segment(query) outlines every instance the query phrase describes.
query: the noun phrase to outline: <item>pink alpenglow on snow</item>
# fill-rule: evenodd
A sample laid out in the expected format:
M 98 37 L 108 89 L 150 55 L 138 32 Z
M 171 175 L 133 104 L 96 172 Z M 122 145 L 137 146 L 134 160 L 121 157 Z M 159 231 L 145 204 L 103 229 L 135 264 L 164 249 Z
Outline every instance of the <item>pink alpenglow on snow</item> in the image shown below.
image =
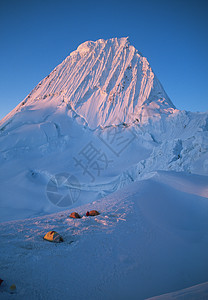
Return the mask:
M 25 112 L 30 111 L 31 123 L 37 116 L 38 112 L 46 117 L 46 111 L 53 114 L 68 114 L 70 117 L 76 114 L 84 119 L 91 129 L 102 127 L 123 122 L 132 122 L 132 120 L 138 119 L 142 122 L 146 122 L 151 117 L 158 117 L 162 114 L 171 114 L 175 111 L 175 107 L 167 95 L 159 81 L 152 70 L 146 58 L 133 47 L 129 42 L 128 38 L 113 38 L 108 40 L 88 41 L 82 44 L 73 52 L 45 78 L 39 83 L 25 99 L 21 102 L 19 106 L 15 109 L 1 121 L 0 125 L 9 120 L 18 112 L 18 118 L 21 118 Z

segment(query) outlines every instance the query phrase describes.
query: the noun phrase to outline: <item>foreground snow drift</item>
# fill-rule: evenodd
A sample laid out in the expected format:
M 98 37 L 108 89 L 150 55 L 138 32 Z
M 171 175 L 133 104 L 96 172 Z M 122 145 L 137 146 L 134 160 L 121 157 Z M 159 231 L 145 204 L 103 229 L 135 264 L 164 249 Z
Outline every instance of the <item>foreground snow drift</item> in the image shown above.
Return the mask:
M 51 215 L 20 221 L 14 221 L 1 224 L 0 238 L 1 242 L 1 276 L 5 281 L 1 288 L 0 299 L 64 299 L 68 298 L 79 299 L 143 299 L 175 291 L 208 281 L 208 256 L 207 252 L 208 244 L 208 210 L 207 193 L 202 197 L 195 183 L 195 176 L 166 172 L 157 172 L 152 178 L 134 183 L 102 199 L 76 208 L 77 212 L 84 217 L 75 220 L 68 218 L 70 210 Z M 50 230 L 55 230 L 63 236 L 65 242 L 57 245 L 43 240 L 43 235 Z M 101 215 L 94 217 L 85 217 L 86 210 L 95 209 L 101 212 Z M 9 293 L 8 288 L 10 284 L 16 284 L 17 288 L 14 296 Z M 206 190 L 207 186 L 203 176 L 198 176 L 198 181 L 201 177 L 201 190 Z

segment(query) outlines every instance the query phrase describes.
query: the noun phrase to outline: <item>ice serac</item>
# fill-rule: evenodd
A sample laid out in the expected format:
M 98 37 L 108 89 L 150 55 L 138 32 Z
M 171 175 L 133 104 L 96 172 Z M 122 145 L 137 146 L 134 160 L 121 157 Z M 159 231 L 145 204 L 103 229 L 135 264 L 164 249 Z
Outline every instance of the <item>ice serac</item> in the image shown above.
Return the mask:
M 19 114 L 29 111 L 31 121 L 35 120 L 37 113 L 42 116 L 43 121 L 47 114 L 59 113 L 70 116 L 76 114 L 83 118 L 92 130 L 100 126 L 103 127 L 124 122 L 129 123 L 136 120 L 143 124 L 151 118 L 160 118 L 161 114 L 171 114 L 175 108 L 173 104 L 165 92 L 162 86 L 152 70 L 146 58 L 141 55 L 129 42 L 128 38 L 113 38 L 108 40 L 88 41 L 82 44 L 73 52 L 44 79 L 40 82 L 28 96 L 22 101 L 18 107 L 2 120 L 1 125 L 18 113 L 18 119 L 22 117 Z

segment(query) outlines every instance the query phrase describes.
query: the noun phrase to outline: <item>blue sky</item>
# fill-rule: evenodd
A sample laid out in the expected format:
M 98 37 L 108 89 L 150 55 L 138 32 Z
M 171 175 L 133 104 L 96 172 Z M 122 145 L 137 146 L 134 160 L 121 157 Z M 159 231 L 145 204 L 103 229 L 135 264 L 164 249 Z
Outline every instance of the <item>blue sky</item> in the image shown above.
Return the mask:
M 113 37 L 129 36 L 131 44 L 135 46 L 148 60 L 167 93 L 177 108 L 193 111 L 208 111 L 208 40 L 207 36 L 208 22 L 208 1 L 177 0 L 173 1 L 165 0 L 134 1 L 130 0 L 83 1 L 41 0 L 31 1 L 17 0 L 0 1 L 0 119 L 4 116 L 26 97 L 28 93 L 64 59 L 69 53 L 77 48 L 79 44 L 88 40 L 107 39 Z

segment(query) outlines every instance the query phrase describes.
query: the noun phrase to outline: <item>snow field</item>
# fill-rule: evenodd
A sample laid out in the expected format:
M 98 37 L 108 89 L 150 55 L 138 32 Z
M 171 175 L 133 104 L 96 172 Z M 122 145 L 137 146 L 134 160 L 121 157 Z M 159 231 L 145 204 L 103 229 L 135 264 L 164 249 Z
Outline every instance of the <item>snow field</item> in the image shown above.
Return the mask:
M 208 207 L 207 198 L 198 196 L 198 190 L 194 188 L 195 176 L 189 175 L 184 182 L 185 190 L 192 186 L 191 194 L 176 188 L 181 179 L 180 174 L 173 172 L 169 174 L 173 178 L 164 182 L 164 178 L 169 176 L 167 172 L 158 173 L 152 178 L 134 183 L 100 200 L 80 206 L 74 209 L 84 217 L 78 220 L 67 218 L 72 210 L 63 211 L 57 214 L 20 221 L 14 221 L 1 224 L 1 264 L 5 282 L 10 283 L 15 283 L 17 287 L 15 299 L 53 299 L 71 297 L 78 299 L 142 299 L 179 290 L 203 282 L 207 281 L 207 256 L 208 236 L 207 232 L 208 224 Z M 48 230 L 55 230 L 63 236 L 65 243 L 55 244 L 44 241 L 42 238 Z M 102 214 L 95 217 L 85 217 L 86 210 L 97 209 Z M 4 289 L 1 295 L 2 299 L 12 298 L 5 283 Z M 174 178 L 175 186 L 169 184 Z M 206 188 L 206 182 L 201 186 Z

